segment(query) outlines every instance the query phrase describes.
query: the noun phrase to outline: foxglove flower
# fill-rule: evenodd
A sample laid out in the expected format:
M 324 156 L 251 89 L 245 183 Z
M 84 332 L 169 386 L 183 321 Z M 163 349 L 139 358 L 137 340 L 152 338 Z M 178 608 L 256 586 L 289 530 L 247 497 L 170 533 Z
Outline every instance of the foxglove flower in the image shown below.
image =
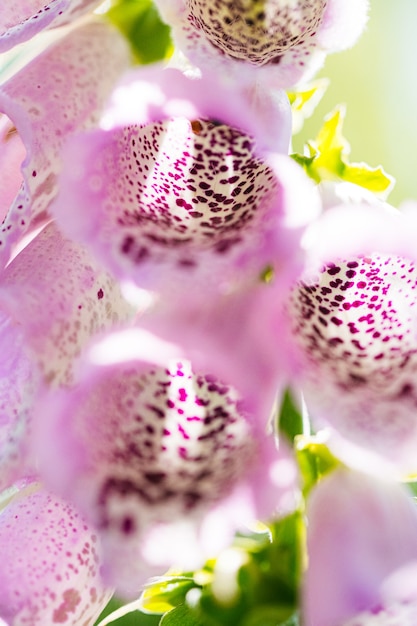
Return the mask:
M 60 153 L 64 140 L 73 132 L 93 126 L 96 122 L 101 109 L 119 75 L 129 64 L 128 52 L 121 36 L 105 24 L 90 23 L 72 31 L 64 38 L 47 49 L 0 87 L 0 110 L 14 125 L 5 137 L 1 152 L 8 148 L 11 133 L 17 132 L 26 152 L 26 157 L 22 164 L 21 186 L 2 226 L 0 237 L 0 253 L 4 265 L 8 260 L 11 248 L 31 226 L 45 218 L 50 203 L 57 191 L 56 177 L 61 167 Z M 13 174 L 13 189 L 17 177 Z
M 0 289 L 2 293 L 2 304 L 24 336 L 28 347 L 32 352 L 45 381 L 56 386 L 72 384 L 73 362 L 89 339 L 99 332 L 121 324 L 132 318 L 135 312 L 122 296 L 118 284 L 92 260 L 84 248 L 64 238 L 52 221 L 20 252 L 4 271 L 0 279 Z
M 99 551 L 96 536 L 72 506 L 48 492 L 37 483 L 28 480 L 0 513 L 0 555 L 3 565 L 0 571 L 0 622 L 12 626 L 43 626 L 47 624 L 83 625 L 91 626 L 111 597 L 112 590 L 104 588 L 100 575 Z
M 210 298 L 203 307 L 189 299 L 182 310 L 165 312 L 156 310 L 142 318 L 141 324 L 171 341 L 177 341 L 185 346 L 192 361 L 205 370 L 227 378 L 244 395 L 251 411 L 264 421 L 275 395 L 289 384 L 301 386 L 314 427 L 328 429 L 331 449 L 347 463 L 380 470 L 411 473 L 416 471 L 417 431 L 415 385 L 415 314 L 417 282 L 413 278 L 416 257 L 414 236 L 417 216 L 415 208 L 403 213 L 386 211 L 386 206 L 350 205 L 330 208 L 307 229 L 303 244 L 307 254 L 305 270 L 295 280 L 290 291 L 272 277 L 271 282 Z
M 168 306 L 164 303 L 145 312 L 141 319 L 141 326 L 163 337 L 168 341 L 176 341 L 183 346 L 192 362 L 199 370 L 211 372 L 234 386 L 244 398 L 245 407 L 262 426 L 271 414 L 276 399 L 298 372 L 299 361 L 295 352 L 291 323 L 285 310 L 295 278 L 292 266 L 286 277 L 288 284 L 281 280 L 267 284 L 247 284 L 242 289 L 204 299 L 204 286 L 196 285 L 195 290 L 200 297 L 188 298 L 183 308 Z
M 17 0 L 13 2 L 7 2 L 3 3 L 0 19 L 0 52 L 4 52 L 16 45 L 29 39 L 43 30 L 60 26 L 70 23 L 93 9 L 100 4 L 102 0 L 29 0 Z
M 315 425 L 330 427 L 337 453 L 349 462 L 357 462 L 361 451 L 371 450 L 391 462 L 402 472 L 415 472 L 417 467 L 416 372 L 416 318 L 417 294 L 416 257 L 414 236 L 417 216 L 415 207 L 402 213 L 388 212 L 381 206 L 350 205 L 331 208 L 312 228 L 306 245 L 309 250 L 311 269 L 294 291 L 290 308 L 295 344 L 301 354 L 303 387 L 308 407 Z
M 273 0 L 246 2 L 228 2 L 224 0 L 155 0 L 163 18 L 172 26 L 174 39 L 180 49 L 199 67 L 214 70 L 240 81 L 252 80 L 256 77 L 268 80 L 268 84 L 281 88 L 290 87 L 316 70 L 322 63 L 326 53 L 340 50 L 353 45 L 366 24 L 368 4 L 367 0 L 319 0 L 305 1 Z
M 95 333 L 132 318 L 132 308 L 127 304 L 113 280 L 92 262 L 87 253 L 79 246 L 64 239 L 52 222 L 46 228 L 21 251 L 3 272 L 0 278 L 1 305 L 0 314 L 1 325 L 0 330 L 0 459 L 1 469 L 0 489 L 8 487 L 15 479 L 33 469 L 28 449 L 31 429 L 33 404 L 42 387 L 69 385 L 73 377 L 73 363 L 85 344 Z
M 307 536 L 308 566 L 303 585 L 303 625 L 312 626 L 414 626 L 417 618 L 417 589 L 415 584 L 417 567 L 417 513 L 415 504 L 410 495 L 402 486 L 344 470 L 339 470 L 319 483 L 310 497 L 307 508 L 308 526 Z
M 117 278 L 132 281 L 140 287 L 173 293 L 181 292 L 191 299 L 196 282 L 203 284 L 206 292 L 227 290 L 241 282 L 257 280 L 266 265 L 289 267 L 298 262 L 300 223 L 293 224 L 293 195 L 307 186 L 303 172 L 286 156 L 276 153 L 287 151 L 290 129 L 288 103 L 281 98 L 261 103 L 258 94 L 240 95 L 222 88 L 212 79 L 190 80 L 176 70 L 152 69 L 131 73 L 114 92 L 112 100 L 101 122 L 102 129 L 74 136 L 65 152 L 65 164 L 60 181 L 60 194 L 54 206 L 54 214 L 67 235 L 84 243 Z
M 47 395 L 37 411 L 37 449 L 44 477 L 50 485 L 75 503 L 90 522 L 99 530 L 104 550 L 104 571 L 107 581 L 116 585 L 123 595 L 134 595 L 149 574 L 161 573 L 181 556 L 179 565 L 196 566 L 195 557 L 201 557 L 200 566 L 213 548 L 229 541 L 235 529 L 250 520 L 265 518 L 293 507 L 296 478 L 293 462 L 284 449 L 277 452 L 274 437 L 265 435 L 265 428 L 244 411 L 233 388 L 210 375 L 194 371 L 181 349 L 139 329 L 130 329 L 106 336 L 91 347 L 84 359 L 76 386 L 60 393 Z M 198 530 L 189 529 L 192 522 Z M 54 446 L 47 444 L 52 438 Z

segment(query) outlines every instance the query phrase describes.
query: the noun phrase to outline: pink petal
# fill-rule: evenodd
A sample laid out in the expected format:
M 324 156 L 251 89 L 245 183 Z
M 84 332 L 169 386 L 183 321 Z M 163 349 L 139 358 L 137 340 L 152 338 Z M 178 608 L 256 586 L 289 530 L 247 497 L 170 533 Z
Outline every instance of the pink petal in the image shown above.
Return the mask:
M 329 0 L 324 13 L 322 23 L 317 38 L 320 46 L 325 49 L 333 52 L 342 50 L 353 46 L 364 30 L 368 18 L 369 4 L 368 0 Z
M 240 499 L 251 512 L 272 515 L 280 504 L 284 493 L 295 489 L 295 475 L 284 485 L 275 465 L 280 458 L 274 444 L 250 418 L 241 413 L 237 395 L 231 387 L 208 375 L 194 374 L 176 346 L 164 343 L 138 328 L 110 336 L 92 348 L 76 387 L 68 392 L 46 397 L 37 417 L 39 428 L 37 445 L 47 481 L 75 501 L 87 517 L 101 531 L 105 553 L 104 567 L 108 577 L 123 594 L 133 594 L 149 572 L 144 569 L 146 535 L 155 528 L 186 520 L 198 523 L 209 509 L 231 496 L 238 502 L 236 489 L 242 489 Z M 167 552 L 164 565 L 168 566 L 173 555 Z M 47 438 L 55 441 L 53 448 L 45 444 Z
M 278 280 L 278 284 L 250 286 L 238 292 L 210 297 L 206 300 L 189 295 L 182 307 L 167 307 L 163 301 L 160 307 L 145 314 L 140 321 L 143 326 L 171 341 L 177 341 L 184 346 L 189 357 L 198 369 L 212 372 L 224 380 L 228 380 L 241 394 L 245 408 L 257 418 L 257 422 L 264 425 L 273 407 L 276 394 L 285 387 L 289 378 L 298 364 L 292 355 L 293 345 L 289 321 L 282 307 L 290 292 Z
M 35 484 L 29 484 L 8 505 L 0 515 L 1 556 L 4 564 L 0 571 L 0 617 L 14 625 L 43 626 L 47 624 L 92 625 L 110 598 L 112 591 L 103 587 L 100 578 L 98 553 L 95 536 L 79 515 L 72 507 Z
M 99 5 L 101 0 L 48 0 L 16 0 L 12 3 L 4 3 L 0 18 L 0 52 L 4 52 L 16 45 L 29 39 L 44 29 L 57 27 L 71 22 Z
M 236 81 L 250 81 L 257 77 L 266 84 L 284 88 L 292 85 L 314 72 L 323 61 L 323 49 L 330 51 L 351 45 L 364 27 L 367 4 L 366 0 L 358 0 L 353 4 L 347 0 L 303 2 L 290 2 L 286 0 L 270 0 L 260 5 L 240 4 L 223 2 L 217 3 L 198 0 L 184 0 L 173 4 L 166 0 L 155 0 L 164 19 L 172 25 L 175 43 L 197 66 L 234 77 Z M 348 34 L 345 33 L 346 17 L 349 12 Z M 321 41 L 322 28 L 324 32 Z
M 73 375 L 73 362 L 85 345 L 95 334 L 132 318 L 134 309 L 122 297 L 118 284 L 93 261 L 82 247 L 64 238 L 53 223 L 49 223 L 13 260 L 4 271 L 0 284 L 0 289 L 3 305 L 27 341 L 27 349 L 31 349 L 32 359 L 40 368 L 47 383 L 56 385 L 69 384 Z
M 345 471 L 338 471 L 322 481 L 311 495 L 307 510 L 308 522 L 308 565 L 303 588 L 303 610 L 305 623 L 320 626 L 385 626 L 389 624 L 411 626 L 412 622 L 399 620 L 395 605 L 405 599 L 397 593 L 394 601 L 392 583 L 384 589 L 386 583 L 393 574 L 416 559 L 417 553 L 417 513 L 411 497 L 399 486 L 393 483 L 385 483 L 363 475 Z M 386 610 L 398 619 L 384 621 L 371 617 Z
M 111 278 L 92 263 L 85 251 L 77 245 L 65 240 L 53 224 L 49 224 L 7 267 L 0 281 L 0 289 L 2 305 L 0 331 L 0 489 L 9 486 L 11 482 L 32 469 L 33 461 L 28 452 L 28 443 L 31 431 L 32 408 L 38 393 L 44 384 L 53 385 L 69 384 L 73 377 L 74 360 L 94 334 L 114 325 L 131 319 L 134 311 L 121 295 L 118 287 Z
M 118 277 L 132 279 L 138 286 L 165 291 L 176 287 L 188 290 L 198 274 L 208 290 L 222 288 L 247 276 L 257 277 L 268 263 L 274 264 L 275 258 L 283 253 L 276 240 L 280 235 L 283 193 L 282 183 L 268 165 L 253 157 L 252 148 L 245 136 L 227 127 L 205 123 L 197 142 L 187 119 L 167 124 L 155 124 L 145 129 L 133 127 L 122 131 L 91 135 L 87 141 L 78 139 L 67 153 L 68 163 L 78 159 L 79 171 L 68 169 L 62 181 L 61 193 L 55 212 L 66 233 L 90 246 L 102 262 Z M 202 145 L 218 145 L 206 163 L 192 155 Z M 136 149 L 141 154 L 147 153 L 145 166 L 140 165 L 140 156 L 135 160 Z M 231 162 L 232 155 L 242 163 L 240 168 L 234 167 Z M 149 152 L 150 141 L 154 146 L 154 152 Z M 76 206 L 77 215 L 69 210 Z
M 299 239 L 308 220 L 316 216 L 318 211 L 318 200 L 307 180 L 289 160 L 275 159 L 274 167 L 279 169 L 281 179 L 293 183 L 283 186 L 283 203 L 282 229 L 273 233 L 276 238 L 280 260 L 271 261 L 272 276 L 269 284 L 261 284 L 259 277 L 254 282 L 249 275 L 239 287 L 207 295 L 207 281 L 196 282 L 188 291 L 171 294 L 169 301 L 163 299 L 141 319 L 141 325 L 170 341 L 178 342 L 184 347 L 193 363 L 198 369 L 215 373 L 219 378 L 229 381 L 240 393 L 249 412 L 259 418 L 263 425 L 272 408 L 276 394 L 286 386 L 291 378 L 299 374 L 300 363 L 294 347 L 294 340 L 291 333 L 291 321 L 287 313 L 288 301 L 294 284 L 302 272 L 304 259 L 299 244 Z
M 136 69 L 126 73 L 115 88 L 101 120 L 101 127 L 106 130 L 133 125 L 144 125 L 177 117 L 184 117 L 190 120 L 204 120 L 221 121 L 226 124 L 256 138 L 257 152 L 261 153 L 266 150 L 287 154 L 291 137 L 291 111 L 287 97 L 283 91 L 263 89 L 254 82 L 243 87 L 221 83 L 216 73 L 206 72 L 199 78 L 191 78 L 176 69 L 156 65 Z
M 40 375 L 27 351 L 23 335 L 19 327 L 1 311 L 0 316 L 0 450 L 0 490 L 7 488 L 16 480 L 29 472 L 33 471 L 33 460 L 28 453 L 28 441 L 30 429 L 32 407 L 39 390 L 41 383 Z
M 6 116 L 0 116 L 0 170 L 1 174 L 0 187 L 0 218 L 2 222 L 6 216 L 9 208 L 17 193 L 22 182 L 22 178 L 19 167 L 25 156 L 25 150 L 22 142 L 16 130 Z
M 15 126 L 27 153 L 26 160 L 22 163 L 23 185 L 16 198 L 3 225 L 0 246 L 6 262 L 12 246 L 32 224 L 43 219 L 51 201 L 56 193 L 56 177 L 61 168 L 60 154 L 63 143 L 68 136 L 78 130 L 88 128 L 95 124 L 104 102 L 117 77 L 128 66 L 128 54 L 123 40 L 113 29 L 102 23 L 91 23 L 73 31 L 57 43 L 46 50 L 0 87 L 0 111 L 6 114 Z
M 260 449 L 259 462 L 252 469 L 247 479 L 238 483 L 228 496 L 211 508 L 196 525 L 181 519 L 177 523 L 153 526 L 143 537 L 142 554 L 148 563 L 160 569 L 168 566 L 179 571 L 190 571 L 201 567 L 207 560 L 215 557 L 223 550 L 230 547 L 237 530 L 244 531 L 249 526 L 253 526 L 255 520 L 269 521 L 274 517 L 280 517 L 295 511 L 299 502 L 299 493 L 298 474 L 292 452 L 281 441 L 278 454 L 274 437 L 267 437 L 257 434 Z M 120 546 L 116 544 L 110 560 L 111 564 L 116 559 L 121 560 L 126 557 L 120 555 Z
M 330 425 L 338 435 L 362 448 L 376 452 L 405 472 L 414 472 L 416 467 L 417 436 L 415 375 L 417 346 L 415 332 L 417 289 L 415 244 L 414 239 L 416 211 L 406 214 L 387 214 L 382 208 L 352 207 L 331 209 L 315 227 L 320 234 L 320 242 L 311 243 L 311 250 L 320 246 L 320 257 L 327 260 L 319 276 L 309 275 L 294 292 L 291 313 L 295 345 L 300 351 L 305 373 L 304 388 L 307 404 L 317 426 Z M 352 463 L 356 454 L 353 450 Z
M 290 212 L 287 187 L 307 187 L 304 173 L 287 158 L 276 154 L 260 159 L 257 143 L 239 130 L 223 122 L 233 115 L 227 106 L 222 114 L 219 102 L 205 96 L 214 92 L 214 85 L 186 78 L 177 71 L 146 71 L 134 74 L 136 80 L 129 78 L 115 91 L 112 103 L 103 119 L 107 131 L 97 131 L 73 138 L 66 152 L 66 167 L 61 178 L 61 193 L 53 209 L 61 226 L 68 235 L 85 243 L 117 277 L 134 281 L 139 286 L 157 290 L 189 292 L 197 280 L 208 290 L 229 289 L 230 283 L 256 279 L 266 266 L 282 266 L 284 254 L 290 264 L 299 242 L 289 251 L 296 234 L 287 229 L 286 219 Z M 246 125 L 251 109 L 241 104 L 236 107 Z M 265 147 L 263 132 L 260 142 L 263 151 Z M 228 102 L 230 96 L 223 93 L 224 101 Z M 259 100 L 259 94 L 253 92 L 252 97 Z

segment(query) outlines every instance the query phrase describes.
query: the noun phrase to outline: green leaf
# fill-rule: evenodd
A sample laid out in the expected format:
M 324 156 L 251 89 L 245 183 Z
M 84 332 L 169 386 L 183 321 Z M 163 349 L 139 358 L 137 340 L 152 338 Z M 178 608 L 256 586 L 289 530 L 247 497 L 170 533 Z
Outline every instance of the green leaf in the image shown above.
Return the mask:
M 279 586 L 281 590 L 277 590 L 271 600 L 276 603 L 280 593 L 282 597 L 281 604 L 293 605 L 293 612 L 297 606 L 298 594 L 302 574 L 305 568 L 305 549 L 306 534 L 304 514 L 300 511 L 296 511 L 291 514 L 269 525 L 272 536 L 272 542 L 265 551 L 265 564 L 269 562 L 270 575 L 275 581 L 279 581 Z
M 160 626 L 205 626 L 205 624 L 196 617 L 191 609 L 184 604 L 183 604 L 175 608 L 170 611 L 163 616 L 160 621 Z
M 314 167 L 312 167 L 315 156 L 310 156 L 302 155 L 294 152 L 291 156 L 293 160 L 297 162 L 301 166 L 302 166 L 311 177 L 316 180 L 316 182 L 320 182 L 320 179 L 315 179 L 314 174 Z
M 173 52 L 173 48 L 169 26 L 162 21 L 156 8 L 151 0 L 117 0 L 106 14 L 109 20 L 122 32 L 129 42 L 136 61 L 141 64 L 146 64 L 169 58 Z
M 295 445 L 296 455 L 303 482 L 303 490 L 304 496 L 308 495 L 314 485 L 323 477 L 341 465 L 341 463 L 330 451 L 324 443 L 314 436 L 298 436 L 295 441 Z
M 113 626 L 159 626 L 160 615 L 151 615 L 143 613 L 140 610 L 134 609 L 132 611 L 110 622 Z M 95 624 L 99 626 L 106 617 L 110 616 L 123 607 L 125 603 L 113 597 L 100 615 Z
M 345 111 L 344 107 L 337 107 L 334 112 L 326 117 L 323 125 L 314 143 L 311 141 L 316 150 L 316 157 L 313 163 L 315 169 L 321 178 L 342 178 L 345 166 L 343 158 L 349 153 L 349 145 L 342 134 L 342 128 L 345 115 Z
M 394 185 L 394 179 L 386 173 L 382 166 L 372 168 L 364 163 L 359 163 L 355 164 L 346 164 L 343 175 L 343 179 L 363 187 L 377 194 L 384 196 L 390 191 Z
M 300 613 L 296 612 L 288 619 L 279 626 L 300 626 L 300 621 L 299 614 Z
M 287 92 L 288 97 L 291 105 L 293 116 L 293 134 L 299 133 L 303 126 L 304 120 L 310 117 L 321 100 L 330 82 L 327 78 L 322 78 L 305 85 L 305 88 L 296 92 Z
M 290 617 L 297 608 L 301 574 L 305 565 L 305 527 L 303 513 L 296 512 L 263 527 L 258 533 L 239 534 L 231 547 L 220 554 L 213 568 L 213 576 L 202 589 L 198 600 L 193 604 L 194 618 L 202 620 L 205 626 L 255 626 L 258 618 L 263 620 L 258 624 L 267 626 L 279 624 Z M 228 576 L 229 583 L 227 593 L 218 585 Z M 236 551 L 241 552 L 243 559 L 232 558 L 228 562 L 228 557 L 236 557 Z
M 286 608 L 273 605 L 268 606 L 259 606 L 249 612 L 242 622 L 240 626 L 279 626 L 289 624 L 291 623 L 286 620 L 292 613 L 292 609 L 287 607 Z
M 292 154 L 292 158 L 303 167 L 309 176 L 316 182 L 320 182 L 324 180 L 338 180 L 353 183 L 363 187 L 385 199 L 394 186 L 394 179 L 380 166 L 373 168 L 364 163 L 350 163 L 348 159 L 350 151 L 350 146 L 342 132 L 345 113 L 344 106 L 339 106 L 325 118 L 324 123 L 315 140 L 307 143 L 305 147 L 305 154 Z
M 141 603 L 143 610 L 147 612 L 161 614 L 171 610 L 184 602 L 187 592 L 191 589 L 197 586 L 193 577 L 185 576 L 174 576 L 159 579 L 154 582 L 149 583 L 142 594 Z
M 158 617 L 160 626 L 248 626 L 279 626 L 290 619 L 298 607 L 298 593 L 302 573 L 305 568 L 305 523 L 302 511 L 298 511 L 268 524 L 260 524 L 257 530 L 237 534 L 231 547 L 221 552 L 217 559 L 210 559 L 200 571 L 161 578 L 150 583 L 140 599 L 139 608 Z M 229 583 L 225 593 L 223 588 L 225 576 Z M 298 626 L 289 621 L 287 626 Z
M 291 444 L 295 437 L 303 433 L 303 418 L 299 409 L 295 403 L 290 389 L 287 389 L 284 394 L 278 417 L 278 424 L 279 432 L 283 434 Z
M 259 530 L 252 531 L 248 529 L 244 531 L 240 529 L 236 534 L 232 545 L 249 553 L 255 553 L 267 547 L 271 542 L 272 538 L 270 530 L 266 525 L 259 523 Z

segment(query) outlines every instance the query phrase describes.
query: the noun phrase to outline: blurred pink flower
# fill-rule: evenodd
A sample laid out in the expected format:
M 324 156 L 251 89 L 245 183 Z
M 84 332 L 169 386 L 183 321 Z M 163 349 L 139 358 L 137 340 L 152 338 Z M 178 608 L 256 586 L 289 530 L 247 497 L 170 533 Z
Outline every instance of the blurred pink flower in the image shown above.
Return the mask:
M 205 292 L 228 290 L 231 284 L 256 279 L 267 265 L 291 263 L 299 232 L 285 223 L 288 212 L 286 175 L 291 177 L 288 186 L 303 184 L 304 175 L 282 153 L 287 153 L 291 131 L 290 108 L 285 94 L 264 95 L 263 100 L 253 89 L 238 93 L 221 86 L 211 77 L 191 80 L 174 69 L 163 70 L 159 67 L 130 72 L 114 91 L 109 105 L 102 118 L 101 129 L 74 136 L 64 153 L 65 166 L 60 179 L 60 193 L 54 205 L 54 214 L 66 234 L 84 243 L 118 279 L 132 281 L 138 286 L 168 293 L 174 298 L 183 293 L 191 294 L 196 284 L 204 285 Z
M 1 512 L 0 519 L 0 538 L 2 566 L 0 572 L 0 623 L 15 626 L 23 624 L 29 626 L 43 626 L 56 623 L 76 626 L 80 624 L 91 626 L 112 596 L 112 590 L 104 587 L 101 580 L 99 553 L 96 536 L 72 506 L 46 491 L 42 486 L 29 480 L 23 485 Z
M 287 512 L 296 505 L 297 478 L 294 461 L 283 444 L 278 451 L 274 435 L 266 435 L 266 427 L 244 411 L 234 389 L 214 377 L 193 369 L 180 348 L 137 328 L 107 335 L 84 355 L 75 387 L 47 395 L 37 410 L 36 448 L 44 478 L 51 487 L 75 503 L 99 533 L 103 544 L 105 580 L 116 587 L 122 595 L 134 596 L 148 577 L 174 565 L 185 568 L 200 566 L 215 551 L 229 543 L 236 529 L 251 521 Z
M 0 325 L 0 489 L 6 488 L 16 479 L 34 471 L 34 463 L 27 450 L 31 434 L 33 405 L 38 394 L 44 387 L 68 386 L 72 381 L 74 361 L 90 338 L 96 333 L 132 318 L 133 310 L 121 295 L 117 284 L 88 258 L 88 254 L 79 245 L 64 239 L 54 224 L 50 223 L 17 255 L 0 276 L 0 292 L 1 296 Z
M 109 26 L 99 23 L 91 23 L 73 30 L 63 38 L 48 48 L 0 86 L 0 112 L 5 115 L 2 122 L 7 129 L 0 147 L 1 159 L 8 159 L 8 168 L 14 163 L 16 168 L 5 178 L 6 192 L 2 192 L 0 209 L 6 217 L 2 225 L 0 237 L 0 256 L 4 265 L 8 260 L 12 248 L 26 232 L 48 217 L 49 206 L 57 191 L 56 178 L 61 169 L 61 149 L 66 138 L 74 132 L 94 126 L 111 89 L 121 73 L 129 64 L 129 55 L 122 37 Z M 25 150 L 26 154 L 21 166 L 20 182 L 17 167 L 19 158 L 23 156 Z M 5 199 L 13 196 L 10 208 L 4 206 Z M 14 199 L 13 192 L 18 193 Z
M 327 428 L 329 445 L 345 462 L 373 471 L 386 471 L 412 474 L 417 470 L 416 369 L 416 316 L 415 239 L 417 212 L 414 207 L 401 213 L 377 203 L 373 205 L 349 203 L 330 208 L 307 227 L 301 245 L 306 255 L 305 265 L 284 263 L 269 284 L 247 284 L 238 289 L 204 299 L 204 287 L 196 286 L 193 294 L 187 295 L 185 307 L 170 308 L 163 302 L 142 317 L 141 324 L 164 338 L 182 344 L 196 367 L 214 373 L 235 386 L 241 394 L 247 408 L 263 423 L 270 412 L 274 397 L 288 385 L 302 389 L 314 429 Z M 305 204 L 313 205 L 313 196 L 307 194 Z
M 308 566 L 303 584 L 302 595 L 303 625 L 312 626 L 414 626 L 417 616 L 417 588 L 415 583 L 417 568 L 417 511 L 413 499 L 403 486 L 379 480 L 348 470 L 338 470 L 319 483 L 311 495 L 307 506 L 308 528 L 307 532 Z
M 401 213 L 379 206 L 350 204 L 329 209 L 312 227 L 306 238 L 307 255 L 310 260 L 310 270 L 293 293 L 289 314 L 292 320 L 292 332 L 300 360 L 301 380 L 307 405 L 315 427 L 330 427 L 332 443 L 337 454 L 350 463 L 360 462 L 361 452 L 370 451 L 379 455 L 401 472 L 412 473 L 417 470 L 417 421 L 415 417 L 417 402 L 417 351 L 416 322 L 417 290 L 415 238 L 417 212 L 414 207 Z M 364 461 L 371 467 L 374 461 Z
M 92 10 L 100 4 L 102 0 L 15 0 L 11 2 L 4 2 L 2 8 L 0 16 L 0 53 L 5 51 L 29 39 L 43 30 L 58 27 L 70 23 L 79 17 Z

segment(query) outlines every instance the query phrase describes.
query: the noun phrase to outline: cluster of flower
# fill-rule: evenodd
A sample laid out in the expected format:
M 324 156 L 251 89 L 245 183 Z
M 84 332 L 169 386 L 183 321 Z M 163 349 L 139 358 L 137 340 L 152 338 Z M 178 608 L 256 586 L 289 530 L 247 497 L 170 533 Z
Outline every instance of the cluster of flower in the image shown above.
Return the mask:
M 15 0 L 0 8 L 0 51 L 5 51 L 57 26 L 55 40 L 0 85 L 1 324 L 0 329 L 0 488 L 3 492 L 0 519 L 0 622 L 10 625 L 93 624 L 115 589 L 123 598 L 136 597 L 145 580 L 173 565 L 192 569 L 230 543 L 236 529 L 254 520 L 283 515 L 299 506 L 299 481 L 293 450 L 278 438 L 269 416 L 287 387 L 302 389 L 314 429 L 324 429 L 327 445 L 341 464 L 314 488 L 307 502 L 309 564 L 301 588 L 301 611 L 304 626 L 414 626 L 417 622 L 417 510 L 398 480 L 417 472 L 417 424 L 416 247 L 417 209 L 411 202 L 400 214 L 371 192 L 336 181 L 315 184 L 301 166 L 288 156 L 292 130 L 291 108 L 285 90 L 314 75 L 327 53 L 350 47 L 365 28 L 368 0 L 154 0 L 163 18 L 171 27 L 177 50 L 176 67 L 133 68 L 125 39 L 94 12 L 98 0 Z

